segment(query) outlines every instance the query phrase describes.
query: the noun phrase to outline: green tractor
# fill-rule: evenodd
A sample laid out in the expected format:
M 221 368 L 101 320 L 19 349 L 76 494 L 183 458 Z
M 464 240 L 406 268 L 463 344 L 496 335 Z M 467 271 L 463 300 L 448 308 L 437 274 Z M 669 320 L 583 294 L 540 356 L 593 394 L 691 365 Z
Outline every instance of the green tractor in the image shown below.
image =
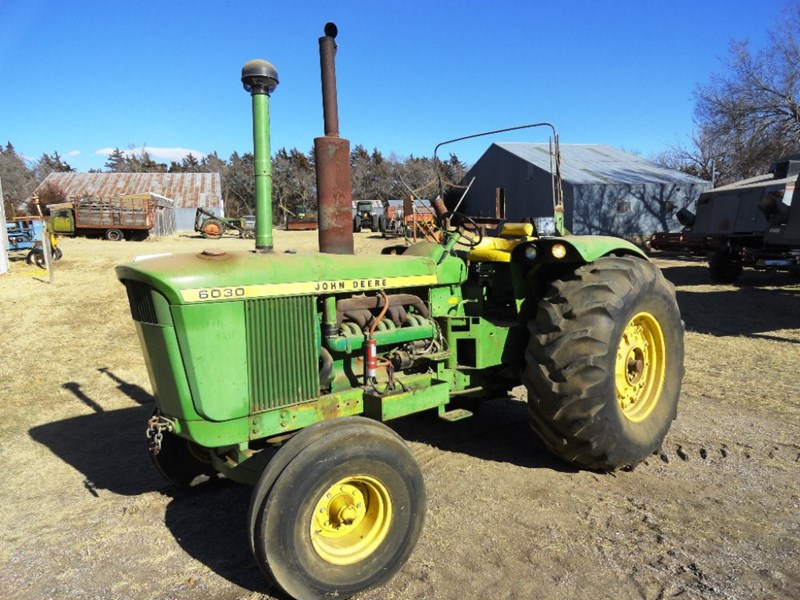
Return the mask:
M 207 239 L 216 239 L 221 237 L 228 231 L 236 232 L 240 238 L 253 238 L 255 235 L 255 216 L 248 215 L 237 218 L 225 218 L 219 217 L 212 212 L 201 207 L 197 207 L 195 217 L 194 230 Z
M 383 422 L 431 410 L 449 422 L 471 416 L 469 402 L 497 396 L 523 382 L 527 387 L 531 427 L 553 453 L 576 467 L 600 471 L 631 468 L 659 449 L 676 413 L 683 372 L 683 328 L 673 288 L 637 247 L 615 237 L 536 236 L 532 224 L 505 224 L 497 236 L 481 236 L 470 218 L 455 212 L 441 215 L 442 243 L 421 242 L 396 255 L 294 254 L 273 252 L 269 160 L 269 98 L 278 83 L 276 68 L 265 61 L 250 61 L 241 72 L 244 88 L 252 94 L 257 198 L 256 249 L 236 252 L 209 250 L 194 254 L 149 257 L 116 268 L 125 287 L 154 393 L 156 408 L 146 430 L 155 466 L 173 483 L 189 486 L 203 476 L 222 474 L 233 481 L 254 485 L 248 515 L 251 549 L 260 568 L 284 593 L 296 598 L 346 597 L 387 581 L 405 564 L 421 533 L 426 504 L 423 474 L 407 444 Z M 345 226 L 351 217 L 349 197 L 341 210 Z

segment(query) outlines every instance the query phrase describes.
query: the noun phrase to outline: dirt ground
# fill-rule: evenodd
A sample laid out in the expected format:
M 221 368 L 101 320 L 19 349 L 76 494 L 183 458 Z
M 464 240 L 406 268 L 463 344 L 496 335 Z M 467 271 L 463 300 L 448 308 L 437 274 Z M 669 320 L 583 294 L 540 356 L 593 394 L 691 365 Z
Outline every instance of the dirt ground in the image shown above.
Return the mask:
M 390 423 L 408 442 L 422 466 L 428 493 L 427 526 L 406 567 L 386 585 L 358 596 L 361 600 L 422 598 L 441 599 L 492 598 L 546 599 L 800 598 L 800 288 L 800 281 L 788 275 L 746 272 L 737 286 L 709 286 L 704 264 L 696 259 L 657 261 L 676 288 L 686 328 L 686 372 L 679 414 L 662 450 L 634 471 L 606 475 L 574 470 L 552 458 L 528 428 L 523 387 L 508 397 L 488 401 L 474 418 L 450 424 L 426 413 Z M 5 474 L 0 481 L 0 598 L 270 598 L 269 590 L 249 552 L 245 522 L 249 489 L 220 481 L 185 493 L 168 485 L 152 467 L 145 448 L 144 428 L 152 405 L 149 383 L 122 286 L 114 279 L 113 266 L 136 255 L 212 247 L 251 248 L 252 242 L 232 238 L 214 242 L 180 235 L 167 240 L 136 243 L 65 239 L 53 282 L 17 260 L 9 274 L 0 277 L 0 456 Z M 276 247 L 312 252 L 316 244 L 316 232 L 276 232 Z M 358 251 L 374 251 L 386 242 L 364 232 L 356 238 Z

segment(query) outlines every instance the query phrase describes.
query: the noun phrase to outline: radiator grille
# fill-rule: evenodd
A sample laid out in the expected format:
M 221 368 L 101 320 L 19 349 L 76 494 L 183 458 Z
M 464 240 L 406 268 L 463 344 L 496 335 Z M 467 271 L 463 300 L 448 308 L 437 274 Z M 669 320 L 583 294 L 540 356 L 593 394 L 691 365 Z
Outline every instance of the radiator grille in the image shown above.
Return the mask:
M 319 383 L 314 298 L 310 296 L 305 297 L 269 298 L 245 301 L 245 311 L 248 353 L 248 366 L 251 407 L 251 412 L 261 412 L 273 408 L 310 400 L 318 395 Z
M 128 297 L 131 313 L 133 320 L 143 323 L 157 324 L 157 320 L 155 306 L 152 298 L 150 286 L 141 282 L 129 280 L 124 281 Z

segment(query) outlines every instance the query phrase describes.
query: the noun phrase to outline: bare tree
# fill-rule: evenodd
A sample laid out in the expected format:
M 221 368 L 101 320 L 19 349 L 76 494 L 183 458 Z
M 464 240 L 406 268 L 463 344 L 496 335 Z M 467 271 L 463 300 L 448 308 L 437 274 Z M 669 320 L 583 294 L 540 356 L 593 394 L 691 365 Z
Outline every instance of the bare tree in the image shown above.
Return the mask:
M 222 179 L 225 208 L 225 214 L 232 217 L 248 214 L 252 214 L 255 203 L 254 158 L 252 153 L 245 153 L 241 155 L 234 151 L 229 160 Z
M 800 6 L 793 5 L 788 8 L 779 25 L 769 33 L 769 44 L 761 50 L 753 51 L 747 41 L 731 41 L 726 73 L 714 75 L 709 83 L 697 86 L 695 116 L 699 129 L 697 142 L 707 145 L 713 140 L 712 152 L 716 154 L 715 163 L 722 183 L 752 176 L 766 171 L 771 163 L 782 156 L 800 152 L 800 45 L 797 40 L 800 29 Z M 701 145 L 698 149 L 702 155 L 704 149 Z
M 707 181 L 713 181 L 716 177 L 718 170 L 725 166 L 725 153 L 720 144 L 715 142 L 710 132 L 697 128 L 693 133 L 688 144 L 679 144 L 667 150 L 656 155 L 652 160 L 656 163 L 667 168 L 683 172 Z
M 288 210 L 289 214 L 309 216 L 316 211 L 316 185 L 313 150 L 306 155 L 294 147 L 290 150 L 281 147 L 272 158 L 273 210 L 280 208 Z
M 55 204 L 67 201 L 68 199 L 66 192 L 58 185 L 50 181 L 48 181 L 38 189 L 39 204 L 43 208 L 52 204 Z
M 22 203 L 32 193 L 36 186 L 36 181 L 34 175 L 28 167 L 23 159 L 16 151 L 12 143 L 8 142 L 5 147 L 0 146 L 0 179 L 3 183 L 3 200 L 6 205 L 6 215 L 9 219 L 22 210 Z

